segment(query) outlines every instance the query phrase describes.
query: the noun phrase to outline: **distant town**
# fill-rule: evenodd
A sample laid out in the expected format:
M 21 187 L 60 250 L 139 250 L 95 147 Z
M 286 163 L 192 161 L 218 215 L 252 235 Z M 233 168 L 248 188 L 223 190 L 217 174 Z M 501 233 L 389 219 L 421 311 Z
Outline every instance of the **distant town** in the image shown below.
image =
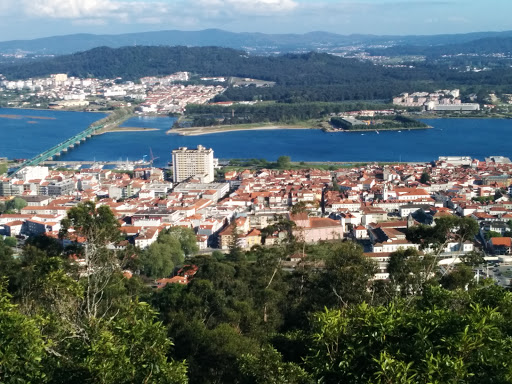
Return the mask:
M 101 79 L 89 78 L 85 79 L 69 77 L 65 74 L 55 74 L 45 78 L 10 81 L 0 75 L 0 94 L 7 100 L 7 107 L 37 107 L 53 109 L 76 109 L 88 111 L 105 110 L 115 107 L 136 106 L 136 111 L 140 113 L 165 114 L 174 113 L 182 113 L 188 104 L 204 104 L 225 90 L 224 86 L 216 85 L 186 85 L 180 84 L 189 80 L 189 72 L 180 72 L 164 77 L 143 77 L 137 83 L 129 81 L 122 82 L 117 79 Z M 217 82 L 221 79 L 206 79 L 202 81 Z
M 141 114 L 183 114 L 189 104 L 213 104 L 230 107 L 234 104 L 255 104 L 256 102 L 240 101 L 236 102 L 230 101 L 213 102 L 214 97 L 225 92 L 228 80 L 233 87 L 246 87 L 251 85 L 258 87 L 272 87 L 275 83 L 254 79 L 244 79 L 220 77 L 199 77 L 197 81 L 209 84 L 190 85 L 191 76 L 190 72 L 178 72 L 168 76 L 140 78 L 138 82 L 124 81 L 120 78 L 110 79 L 82 78 L 69 77 L 65 74 L 54 74 L 49 77 L 10 81 L 0 74 L 0 100 L 8 107 L 63 109 L 91 111 L 105 111 L 123 107 L 134 107 L 135 112 Z M 488 94 L 489 104 L 482 104 L 471 102 L 462 102 L 459 88 L 451 90 L 438 90 L 434 92 L 420 92 L 404 93 L 392 99 L 392 105 L 396 108 L 416 108 L 420 111 L 432 113 L 438 112 L 457 113 L 479 112 L 481 108 L 491 110 L 497 107 L 491 101 L 497 101 L 496 95 Z M 357 111 L 342 113 L 337 116 L 359 115 L 369 117 L 376 115 L 395 115 L 395 108 L 375 111 Z M 512 104 L 512 95 L 504 95 L 506 103 Z M 476 101 L 476 95 L 470 93 L 466 98 Z

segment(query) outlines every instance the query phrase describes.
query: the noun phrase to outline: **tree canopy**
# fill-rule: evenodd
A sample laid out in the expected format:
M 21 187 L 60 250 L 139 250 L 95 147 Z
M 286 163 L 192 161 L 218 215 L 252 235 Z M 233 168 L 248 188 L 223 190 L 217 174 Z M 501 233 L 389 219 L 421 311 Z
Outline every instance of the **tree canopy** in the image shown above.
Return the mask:
M 51 383 L 147 383 L 236 384 L 391 383 L 506 383 L 512 379 L 508 362 L 512 357 L 512 293 L 484 279 L 476 282 L 472 269 L 481 262 L 481 253 L 470 253 L 463 260 L 463 264 L 443 275 L 436 273 L 436 254 L 429 256 L 423 252 L 437 244 L 437 251 L 448 240 L 462 241 L 474 235 L 473 224 L 462 218 L 438 219 L 434 228 L 412 227 L 411 236 L 424 246 L 424 251 L 398 249 L 389 260 L 389 281 L 374 281 L 377 263 L 364 255 L 362 247 L 355 242 L 344 240 L 307 244 L 293 237 L 275 247 L 257 246 L 248 251 L 238 250 L 236 255 L 196 255 L 195 236 L 191 230 L 176 227 L 161 232 L 154 248 L 142 251 L 132 247 L 122 250 L 109 246 L 119 240 L 118 224 L 107 207 L 84 202 L 69 210 L 62 237 L 82 236 L 87 240 L 72 251 L 82 259 L 80 264 L 68 257 L 68 251 L 54 242 L 38 238 L 31 239 L 16 258 L 11 248 L 0 239 L 0 273 L 4 276 L 0 286 L 0 381 L 8 383 L 30 382 Z M 152 279 L 166 266 L 157 264 L 160 257 L 175 266 L 192 265 L 198 270 L 187 284 L 169 284 L 155 290 Z M 298 253 L 304 258 L 293 270 L 285 260 Z M 138 272 L 129 278 L 120 272 L 128 262 Z M 290 224 L 283 220 L 274 225 L 291 229 Z M 153 260 L 145 252 L 164 252 Z

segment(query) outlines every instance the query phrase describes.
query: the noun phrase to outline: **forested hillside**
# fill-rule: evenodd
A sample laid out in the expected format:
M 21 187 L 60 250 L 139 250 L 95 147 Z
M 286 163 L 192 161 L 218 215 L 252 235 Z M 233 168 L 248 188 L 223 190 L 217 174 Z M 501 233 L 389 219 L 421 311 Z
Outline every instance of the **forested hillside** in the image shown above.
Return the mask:
M 399 45 L 382 49 L 369 49 L 370 54 L 379 55 L 395 56 L 404 55 L 417 55 L 434 56 L 447 55 L 470 54 L 486 55 L 496 53 L 503 53 L 507 54 L 512 52 L 512 37 L 487 37 L 463 43 L 432 46 L 404 45 Z
M 127 80 L 134 80 L 144 76 L 166 75 L 178 71 L 188 71 L 205 75 L 249 77 L 274 81 L 281 85 L 300 85 L 341 84 L 362 81 L 390 80 L 395 77 L 402 80 L 421 78 L 418 71 L 389 69 L 353 59 L 345 59 L 326 54 L 313 53 L 305 54 L 289 54 L 275 57 L 249 56 L 243 51 L 217 47 L 150 47 L 138 46 L 114 49 L 105 47 L 96 48 L 88 51 L 21 65 L 1 68 L 1 73 L 9 79 L 45 76 L 54 73 L 66 73 L 72 76 L 110 78 L 121 77 Z
M 291 54 L 270 57 L 248 56 L 245 52 L 232 49 L 215 47 L 150 47 L 139 46 L 114 49 L 103 47 L 84 52 L 33 62 L 0 66 L 0 72 L 9 79 L 15 79 L 46 76 L 53 73 L 66 73 L 71 76 L 84 77 L 115 78 L 120 77 L 124 80 L 136 80 L 144 76 L 168 75 L 177 71 L 186 71 L 205 76 L 230 76 L 256 78 L 276 82 L 275 87 L 230 87 L 224 94 L 224 100 L 275 100 L 283 102 L 363 100 L 389 99 L 398 94 L 415 90 L 430 91 L 441 88 L 484 88 L 498 92 L 511 92 L 512 69 L 508 67 L 476 73 L 454 70 L 445 65 L 427 63 L 404 67 L 387 67 L 321 53 Z
M 432 273 L 436 255 L 421 255 L 414 249 L 396 251 L 390 256 L 388 281 L 373 281 L 376 266 L 354 241 L 335 241 L 309 245 L 292 235 L 293 224 L 285 219 L 263 230 L 263 234 L 272 234 L 278 227 L 291 229 L 288 238 L 280 245 L 266 248 L 257 246 L 244 253 L 237 245 L 236 236 L 227 254 L 216 251 L 212 255 L 197 256 L 185 228 L 173 228 L 162 232 L 157 241 L 146 250 L 108 246 L 120 242 L 119 224 L 108 207 L 88 202 L 72 208 L 63 222 L 61 238 L 77 239 L 77 235 L 88 240 L 82 245 L 72 243 L 64 249 L 59 241 L 42 236 L 30 239 L 17 257 L 10 245 L 0 240 L 0 383 L 160 383 L 223 384 L 404 383 L 510 383 L 512 376 L 509 362 L 512 358 L 512 294 L 486 281 L 475 282 L 471 268 L 481 262 L 479 254 L 470 254 L 463 263 L 444 275 Z M 448 236 L 473 237 L 479 226 L 470 218 L 438 218 L 435 227 L 412 227 L 407 236 L 413 241 L 439 245 L 441 249 Z M 154 278 L 168 275 L 173 268 L 184 264 L 198 268 L 188 284 L 169 284 L 156 288 Z M 293 270 L 282 268 L 291 255 L 303 255 L 305 262 Z

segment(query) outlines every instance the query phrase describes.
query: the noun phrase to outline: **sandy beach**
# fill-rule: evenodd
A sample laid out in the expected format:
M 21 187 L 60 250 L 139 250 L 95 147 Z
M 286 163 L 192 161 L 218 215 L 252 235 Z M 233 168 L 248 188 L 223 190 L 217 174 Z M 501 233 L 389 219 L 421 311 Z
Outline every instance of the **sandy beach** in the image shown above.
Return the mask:
M 25 118 L 32 119 L 51 120 L 56 120 L 56 118 L 55 117 L 35 116 L 24 115 L 6 114 L 0 114 L 0 118 L 11 119 L 20 119 Z
M 157 128 L 153 128 L 133 127 L 116 127 L 116 128 L 99 132 L 98 134 L 110 133 L 123 132 L 141 132 L 156 131 L 161 130 Z
M 266 126 L 244 127 L 238 127 L 236 126 L 203 127 L 185 128 L 171 129 L 166 132 L 168 134 L 176 134 L 184 136 L 195 136 L 218 133 L 233 132 L 240 131 L 263 130 L 293 129 L 321 129 L 319 128 L 308 127 L 292 126 Z

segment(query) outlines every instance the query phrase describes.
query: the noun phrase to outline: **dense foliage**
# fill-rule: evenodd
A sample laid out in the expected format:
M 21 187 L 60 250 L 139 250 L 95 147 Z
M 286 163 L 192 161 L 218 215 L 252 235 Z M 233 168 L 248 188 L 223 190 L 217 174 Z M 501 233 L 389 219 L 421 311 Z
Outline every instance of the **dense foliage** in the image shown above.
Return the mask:
M 434 90 L 440 88 L 472 86 L 510 90 L 512 69 L 505 67 L 498 70 L 474 73 L 455 70 L 446 65 L 438 65 L 431 62 L 398 68 L 375 65 L 369 62 L 363 62 L 322 53 L 290 54 L 269 57 L 261 56 L 248 56 L 245 52 L 228 48 L 210 47 L 156 47 L 139 46 L 113 49 L 102 47 L 79 53 L 12 66 L 0 65 L 0 72 L 9 79 L 14 79 L 47 76 L 52 73 L 66 73 L 71 76 L 109 78 L 121 77 L 125 80 L 134 80 L 146 76 L 167 75 L 177 71 L 188 71 L 205 76 L 230 76 L 254 78 L 277 82 L 275 87 L 230 87 L 223 96 L 231 100 L 276 100 L 289 102 L 361 100 L 389 99 L 402 92 Z
M 7 383 L 30 382 L 47 383 L 252 383 L 257 384 L 372 383 L 508 383 L 512 378 L 512 310 L 512 294 L 485 281 L 477 285 L 463 272 L 482 261 L 476 256 L 467 257 L 466 264 L 440 276 L 435 275 L 435 254 L 425 258 L 415 250 L 400 250 L 391 255 L 389 282 L 372 281 L 377 266 L 364 255 L 361 247 L 353 241 L 324 242 L 314 245 L 302 244 L 300 235 L 287 237 L 281 245 L 270 248 L 256 247 L 245 253 L 233 245 L 229 253 L 195 256 L 190 234 L 181 227 L 164 232 L 157 242 L 168 246 L 177 264 L 188 254 L 187 262 L 199 268 L 188 284 L 169 284 L 159 289 L 150 288 L 152 280 L 137 274 L 128 279 L 120 271 L 130 263 L 132 269 L 144 272 L 136 261 L 144 254 L 134 248 L 115 251 L 106 245 L 119 239 L 118 225 L 109 209 L 86 202 L 70 210 L 61 236 L 79 235 L 94 239 L 78 251 L 86 265 L 81 267 L 68 258 L 69 251 L 56 240 L 33 239 L 24 249 L 20 257 L 14 258 L 13 249 L 0 240 L 0 270 L 7 280 L 0 284 L 0 381 Z M 410 236 L 423 244 L 425 239 L 442 247 L 450 232 L 462 241 L 476 233 L 468 218 L 438 219 L 435 230 L 416 226 Z M 284 267 L 289 256 L 304 255 L 306 260 L 292 271 Z M 291 229 L 292 222 L 275 223 L 268 233 L 279 226 Z
M 428 125 L 420 121 L 404 116 L 380 116 L 373 118 L 365 118 L 371 122 L 367 125 L 355 125 L 341 117 L 332 117 L 330 120 L 331 125 L 336 128 L 347 130 L 357 130 L 366 129 L 371 130 L 376 129 L 380 129 L 384 130 L 389 129 L 407 129 L 428 128 Z
M 329 114 L 368 109 L 383 109 L 391 107 L 385 104 L 357 103 L 328 103 L 312 102 L 310 103 L 295 103 L 291 104 L 281 103 L 270 103 L 251 105 L 243 105 L 239 104 L 228 107 L 216 105 L 188 105 L 186 113 L 187 117 L 192 119 L 191 126 L 204 126 L 257 123 L 264 122 L 271 122 L 292 123 L 298 121 L 323 118 Z
M 418 45 L 397 45 L 392 47 L 377 49 L 369 49 L 370 54 L 391 56 L 408 55 L 422 55 L 435 57 L 445 55 L 475 54 L 482 55 L 487 55 L 497 53 L 507 54 L 512 52 L 512 37 L 486 37 L 463 43 L 440 45 L 436 46 Z
M 21 209 L 27 206 L 27 203 L 24 199 L 17 197 L 14 198 L 5 202 L 0 202 L 0 214 L 5 213 L 13 213 L 17 212 L 19 213 Z

